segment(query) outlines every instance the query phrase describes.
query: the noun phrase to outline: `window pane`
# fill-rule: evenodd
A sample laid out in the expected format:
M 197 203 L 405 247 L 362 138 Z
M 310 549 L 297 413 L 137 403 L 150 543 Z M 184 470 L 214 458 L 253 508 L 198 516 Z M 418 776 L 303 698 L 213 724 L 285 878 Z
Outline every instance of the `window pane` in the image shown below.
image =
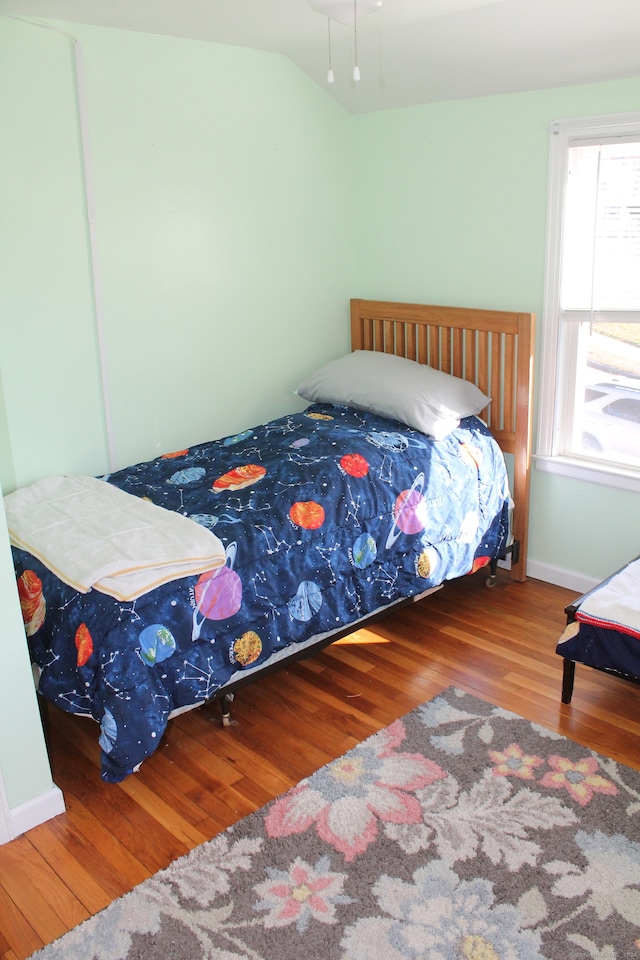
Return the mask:
M 640 324 L 595 323 L 583 324 L 579 343 L 576 388 L 576 403 L 572 435 L 572 452 L 603 460 L 616 461 L 635 467 L 640 466 Z
M 596 245 L 594 260 L 594 308 L 599 309 L 635 309 L 640 303 L 640 144 L 624 144 L 624 152 L 620 145 L 603 145 L 601 152 Z
M 563 242 L 561 304 L 562 310 L 637 310 L 640 306 L 640 141 L 570 147 L 569 154 Z
M 543 469 L 631 489 L 640 489 L 640 112 L 560 121 L 551 124 L 548 242 L 538 426 L 538 465 Z

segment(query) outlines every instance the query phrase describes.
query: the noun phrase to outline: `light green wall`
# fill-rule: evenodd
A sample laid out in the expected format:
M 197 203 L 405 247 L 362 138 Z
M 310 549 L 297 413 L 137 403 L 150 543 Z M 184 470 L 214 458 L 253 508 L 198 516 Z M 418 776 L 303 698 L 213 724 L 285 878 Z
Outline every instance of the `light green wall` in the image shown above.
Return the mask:
M 73 33 L 80 42 L 85 75 L 99 273 L 117 466 L 246 427 L 303 406 L 292 393 L 312 367 L 349 349 L 348 305 L 355 273 L 352 117 L 283 57 L 232 47 L 110 30 L 50 24 Z M 6 492 L 53 472 L 101 473 L 109 469 L 102 406 L 71 42 L 63 33 L 0 17 L 0 319 L 0 383 L 4 388 L 4 407 L 0 400 L 0 474 Z M 28 664 L 31 695 L 1 699 L 0 760 L 12 808 L 51 787 L 47 756 L 28 748 L 34 728 L 42 740 Z M 2 615 L 0 687 L 13 683 L 14 658 L 27 656 L 3 517 L 0 576 Z M 8 703 L 15 712 L 5 725 L 3 712 Z
M 97 214 L 117 454 L 121 465 L 227 432 L 233 432 L 292 409 L 292 394 L 300 378 L 318 360 L 348 349 L 348 302 L 354 267 L 351 118 L 284 58 L 235 48 L 108 31 L 87 32 L 87 86 L 91 115 Z
M 0 768 L 10 810 L 51 790 L 53 785 L 40 720 L 20 609 L 15 588 L 15 577 L 11 557 L 3 503 L 0 501 Z
M 348 349 L 348 298 L 355 295 L 536 311 L 542 323 L 548 133 L 551 118 L 639 109 L 640 80 L 424 106 L 352 118 L 283 57 L 231 47 L 104 29 L 57 25 L 76 34 L 83 51 L 95 201 L 95 223 L 117 466 L 245 427 L 295 408 L 294 387 L 315 365 Z M 99 473 L 108 469 L 82 182 L 71 43 L 63 34 L 0 18 L 0 170 L 0 387 L 0 475 L 6 491 L 56 471 Z M 533 472 L 530 557 L 539 564 L 601 577 L 639 550 L 639 497 Z M 26 744 L 39 729 L 32 695 L 11 696 L 11 729 L 27 731 L 19 741 L 0 728 L 0 762 L 13 805 L 49 787 L 48 765 L 37 746 L 25 767 Z M 24 645 L 4 530 L 0 524 L 0 588 L 2 595 L 1 685 L 9 684 L 15 656 L 24 663 Z
M 66 25 L 80 43 L 84 65 L 97 253 L 116 456 L 119 467 L 289 411 L 296 382 L 317 362 L 348 348 L 348 301 L 354 274 L 354 238 L 351 117 L 283 57 L 226 46 Z M 12 131 L 10 151 L 3 153 L 3 223 L 0 345 L 13 466 L 18 486 L 47 473 L 67 471 L 98 473 L 108 469 L 93 309 L 71 42 L 61 33 L 3 19 L 2 82 L 2 126 Z
M 547 128 L 552 119 L 637 110 L 640 106 L 640 79 L 539 92 L 428 105 L 356 117 L 358 258 L 358 294 L 365 297 L 532 311 L 538 318 L 538 344 L 542 330 L 549 133 Z M 529 558 L 540 572 L 569 571 L 600 579 L 640 552 L 640 495 L 532 471 Z
M 11 463 L 16 485 L 24 485 L 39 476 L 45 463 L 53 474 L 74 468 L 79 472 L 95 472 L 105 466 L 94 338 L 91 316 L 90 284 L 75 107 L 72 91 L 72 61 L 69 43 L 62 35 L 0 18 L 0 126 L 2 134 L 0 199 L 0 373 L 4 386 L 10 449 L 0 448 L 3 463 Z

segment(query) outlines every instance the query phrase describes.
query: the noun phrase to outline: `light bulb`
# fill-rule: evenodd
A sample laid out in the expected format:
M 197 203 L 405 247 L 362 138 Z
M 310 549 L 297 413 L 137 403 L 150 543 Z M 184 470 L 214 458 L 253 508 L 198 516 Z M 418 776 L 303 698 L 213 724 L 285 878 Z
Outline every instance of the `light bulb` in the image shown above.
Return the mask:
M 353 76 L 353 80 L 357 82 L 358 81 L 360 80 L 360 71 L 358 65 L 356 65 L 355 67 L 354 65 Z
M 329 69 L 327 76 L 327 82 L 330 84 L 334 83 L 334 73 L 332 69 Z

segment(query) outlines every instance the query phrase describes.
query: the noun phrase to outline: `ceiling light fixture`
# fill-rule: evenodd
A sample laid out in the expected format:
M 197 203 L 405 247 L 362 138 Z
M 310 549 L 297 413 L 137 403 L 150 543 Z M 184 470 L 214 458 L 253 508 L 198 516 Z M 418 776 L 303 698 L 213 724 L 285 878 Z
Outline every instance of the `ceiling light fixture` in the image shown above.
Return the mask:
M 308 0 L 309 6 L 315 11 L 327 17 L 328 23 L 328 56 L 329 64 L 327 78 L 328 83 L 334 83 L 334 75 L 332 65 L 331 20 L 346 25 L 354 24 L 354 59 L 353 80 L 357 82 L 360 78 L 360 71 L 358 61 L 358 42 L 357 27 L 358 19 L 379 9 L 382 5 L 382 0 Z

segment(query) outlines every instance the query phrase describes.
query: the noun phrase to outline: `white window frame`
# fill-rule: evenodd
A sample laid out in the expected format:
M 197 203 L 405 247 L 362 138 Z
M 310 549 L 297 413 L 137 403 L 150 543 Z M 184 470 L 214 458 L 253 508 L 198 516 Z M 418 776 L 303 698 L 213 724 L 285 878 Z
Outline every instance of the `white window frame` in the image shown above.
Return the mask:
M 640 135 L 640 112 L 553 121 L 550 126 L 549 183 L 546 249 L 546 266 L 541 351 L 537 449 L 534 459 L 538 469 L 568 477 L 640 492 L 640 470 L 621 464 L 565 454 L 562 433 L 566 425 L 560 413 L 565 393 L 575 389 L 576 364 L 563 362 L 563 342 L 570 347 L 564 355 L 578 356 L 575 344 L 580 324 L 569 323 L 566 338 L 560 339 L 560 265 L 562 246 L 562 229 L 569 145 L 580 139 L 590 140 Z

